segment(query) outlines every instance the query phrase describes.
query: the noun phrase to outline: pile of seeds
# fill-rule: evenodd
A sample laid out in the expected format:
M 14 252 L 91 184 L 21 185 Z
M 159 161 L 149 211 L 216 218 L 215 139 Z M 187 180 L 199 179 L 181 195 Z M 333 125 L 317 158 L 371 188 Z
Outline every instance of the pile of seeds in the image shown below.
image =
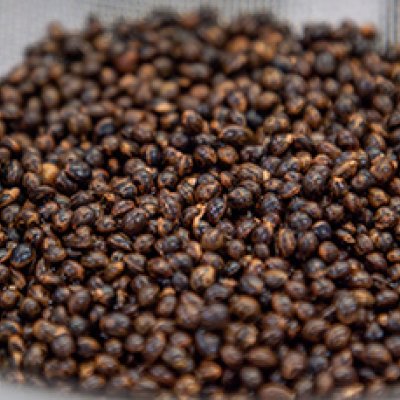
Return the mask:
M 245 16 L 222 26 L 212 12 L 204 11 L 183 16 L 159 13 L 142 22 L 119 22 L 109 29 L 91 17 L 82 33 L 67 33 L 59 24 L 50 25 L 47 38 L 26 50 L 25 60 L 0 82 L 0 360 L 6 378 L 14 382 L 58 385 L 78 381 L 80 389 L 92 391 L 174 393 L 181 397 L 206 395 L 219 400 L 231 392 L 244 399 L 255 393 L 265 400 L 287 400 L 312 394 L 324 395 L 337 391 L 340 398 L 380 392 L 388 384 L 400 381 L 400 185 L 398 156 L 400 152 L 400 53 L 394 50 L 382 55 L 374 50 L 375 29 L 346 22 L 335 29 L 325 23 L 306 27 L 301 39 L 267 15 Z

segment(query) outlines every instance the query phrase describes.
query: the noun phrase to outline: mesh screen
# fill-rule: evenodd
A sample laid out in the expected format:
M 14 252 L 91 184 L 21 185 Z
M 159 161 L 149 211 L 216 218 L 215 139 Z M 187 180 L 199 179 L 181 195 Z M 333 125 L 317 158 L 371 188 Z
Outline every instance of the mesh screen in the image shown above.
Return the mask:
M 345 19 L 352 19 L 358 22 L 372 22 L 380 28 L 384 42 L 397 39 L 396 27 L 397 13 L 397 0 L 338 0 L 331 1 L 311 0 L 116 0 L 112 1 L 108 0 L 0 0 L 0 75 L 4 74 L 9 68 L 19 62 L 22 58 L 24 48 L 44 35 L 46 26 L 49 21 L 57 20 L 62 22 L 67 28 L 79 28 L 89 13 L 95 13 L 106 21 L 122 16 L 133 18 L 139 18 L 157 7 L 167 7 L 177 11 L 188 11 L 196 8 L 200 5 L 213 7 L 219 10 L 222 18 L 230 18 L 242 12 L 253 12 L 259 10 L 271 10 L 280 18 L 287 20 L 298 28 L 305 22 L 320 20 L 335 22 Z

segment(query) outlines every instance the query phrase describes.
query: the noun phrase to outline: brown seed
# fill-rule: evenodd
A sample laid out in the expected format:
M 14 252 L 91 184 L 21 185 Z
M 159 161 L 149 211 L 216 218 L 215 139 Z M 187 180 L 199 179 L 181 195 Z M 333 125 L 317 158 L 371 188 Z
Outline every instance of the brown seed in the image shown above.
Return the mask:
M 214 268 L 210 265 L 204 265 L 198 267 L 194 269 L 191 275 L 190 280 L 191 287 L 196 291 L 204 290 L 209 287 L 215 282 L 215 278 L 216 272 Z
M 100 352 L 101 348 L 100 344 L 94 339 L 90 337 L 88 337 L 82 336 L 77 339 L 77 351 L 80 356 L 86 359 L 92 358 L 94 356 L 98 353 Z
M 146 339 L 144 345 L 143 351 L 142 353 L 145 358 L 150 361 L 153 361 L 159 357 L 165 348 L 166 342 L 165 334 L 162 332 L 155 332 Z
M 338 279 L 344 278 L 348 276 L 350 272 L 350 266 L 348 262 L 344 261 L 336 261 L 328 267 L 327 272 L 327 277 L 333 280 Z
M 268 287 L 272 289 L 277 289 L 284 286 L 288 279 L 288 275 L 286 272 L 276 269 L 271 269 L 266 271 L 264 276 L 265 282 L 267 286 Z
M 252 203 L 253 199 L 252 193 L 248 190 L 244 188 L 238 188 L 230 192 L 228 196 L 228 201 L 232 208 L 239 209 L 244 209 L 250 207 Z
M 289 351 L 282 361 L 281 371 L 282 375 L 285 379 L 291 380 L 297 378 L 304 370 L 306 366 L 306 360 L 305 355 L 301 353 L 296 351 Z
M 48 343 L 52 341 L 55 337 L 57 332 L 57 326 L 43 319 L 38 319 L 34 324 L 32 330 L 33 335 L 40 341 L 42 341 Z
M 35 251 L 30 245 L 26 244 L 21 244 L 16 246 L 12 252 L 10 260 L 12 266 L 16 268 L 23 268 L 32 262 L 35 258 Z
M 325 334 L 325 343 L 328 349 L 337 351 L 343 349 L 348 345 L 351 335 L 351 330 L 346 325 L 336 324 L 327 330 Z
M 184 375 L 182 375 L 177 381 L 175 384 L 174 389 L 177 394 L 181 396 L 187 396 L 191 397 L 194 396 L 198 394 L 200 390 L 200 386 L 196 379 L 192 376 L 188 374 Z
M 61 359 L 63 359 L 67 358 L 71 356 L 75 350 L 75 345 L 73 339 L 68 335 L 61 335 L 57 337 L 51 342 L 51 347 L 53 352 L 55 356 Z
M 7 289 L 0 293 L 0 307 L 5 310 L 12 310 L 16 305 L 20 298 L 20 294 L 15 290 L 14 290 Z
M 129 330 L 130 322 L 129 318 L 124 314 L 115 312 L 104 316 L 100 322 L 100 328 L 107 334 L 113 336 L 122 337 L 127 335 Z
M 376 343 L 371 343 L 366 346 L 365 350 L 365 354 L 363 355 L 363 359 L 366 364 L 371 366 L 375 368 L 379 368 L 386 367 L 391 361 L 391 356 L 389 352 L 382 344 Z
M 322 319 L 314 318 L 305 322 L 305 323 L 302 330 L 302 336 L 308 341 L 317 343 L 320 342 L 324 334 L 329 328 L 326 321 Z
M 109 376 L 115 375 L 119 370 L 120 367 L 118 361 L 113 357 L 107 354 L 97 354 L 94 360 L 95 366 L 95 370 L 102 375 Z
M 122 222 L 122 226 L 124 231 L 129 234 L 138 234 L 143 230 L 146 225 L 147 221 L 147 216 L 146 212 L 142 209 L 138 208 L 138 209 L 133 210 L 124 215 Z
M 275 400 L 291 400 L 295 399 L 295 393 L 284 385 L 273 383 L 268 383 L 270 384 L 265 384 L 259 389 L 258 394 L 261 400 L 267 400 L 271 399 Z
M 224 305 L 219 303 L 215 303 L 208 306 L 205 306 L 202 310 L 201 319 L 201 323 L 205 328 L 213 330 L 214 329 L 223 329 L 228 321 L 229 316 L 227 307 Z
M 244 386 L 250 389 L 255 389 L 259 387 L 262 383 L 263 380 L 261 372 L 258 368 L 251 366 L 245 366 L 240 369 L 240 374 L 241 382 L 242 380 Z
M 260 312 L 260 306 L 258 302 L 253 298 L 249 296 L 239 295 L 232 298 L 230 304 L 230 312 L 235 315 L 239 318 L 245 320 L 254 318 L 258 316 Z
M 336 307 L 336 314 L 339 320 L 344 324 L 353 323 L 357 318 L 357 314 L 358 306 L 356 301 L 354 297 L 350 295 L 345 295 L 338 299 Z
M 49 163 L 44 163 L 42 167 L 42 175 L 43 183 L 46 185 L 53 185 L 57 176 L 59 172 L 59 170 L 57 166 L 53 164 Z
M 198 330 L 195 334 L 195 345 L 197 350 L 204 358 L 209 359 L 213 359 L 217 358 L 219 351 L 221 339 L 218 335 L 213 333 L 202 330 Z
M 276 245 L 278 253 L 283 257 L 286 258 L 290 256 L 294 253 L 296 246 L 296 239 L 294 233 L 289 229 L 285 229 L 283 228 L 278 232 L 276 240 Z
M 196 372 L 196 374 L 198 377 L 200 381 L 202 381 L 211 382 L 216 381 L 221 377 L 222 373 L 222 369 L 220 365 L 212 361 L 205 360 L 200 364 Z
M 178 324 L 188 329 L 193 329 L 197 327 L 200 322 L 201 316 L 201 310 L 203 306 L 203 302 L 202 299 L 193 293 L 188 292 L 181 295 L 180 303 L 176 309 L 176 319 Z
M 20 194 L 20 189 L 16 188 L 11 188 L 13 189 L 5 189 L 1 191 L 0 196 L 0 208 L 4 207 L 12 203 L 17 199 Z
M 80 314 L 80 313 L 84 314 L 88 309 L 91 301 L 91 297 L 89 291 L 84 289 L 77 291 L 71 295 L 68 301 L 68 310 L 73 314 Z
M 210 230 L 206 230 L 202 236 L 201 241 L 201 245 L 204 250 L 216 251 L 217 250 L 223 246 L 224 242 L 224 237 L 222 232 L 221 232 L 217 229 L 208 229 Z
M 264 347 L 255 347 L 248 351 L 246 355 L 247 360 L 252 364 L 258 367 L 263 368 L 271 368 L 276 366 L 278 362 L 277 358 L 272 349 L 262 346 Z
M 239 349 L 231 345 L 224 345 L 221 349 L 221 355 L 223 362 L 227 365 L 232 368 L 238 367 L 242 363 L 243 359 L 243 355 Z

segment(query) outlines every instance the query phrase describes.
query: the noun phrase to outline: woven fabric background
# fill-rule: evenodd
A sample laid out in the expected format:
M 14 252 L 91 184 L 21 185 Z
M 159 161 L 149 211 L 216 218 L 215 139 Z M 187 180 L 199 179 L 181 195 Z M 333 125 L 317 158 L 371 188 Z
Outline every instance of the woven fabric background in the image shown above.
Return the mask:
M 105 20 L 109 21 L 121 15 L 130 18 L 139 18 L 158 6 L 165 7 L 180 11 L 186 11 L 194 9 L 200 5 L 209 5 L 220 10 L 221 16 L 225 18 L 229 18 L 241 12 L 270 9 L 279 17 L 289 21 L 298 28 L 306 21 L 322 20 L 336 22 L 345 19 L 352 19 L 359 22 L 371 22 L 377 25 L 383 33 L 384 39 L 393 36 L 396 0 L 0 0 L 0 76 L 6 73 L 12 66 L 21 61 L 24 48 L 45 34 L 45 28 L 49 21 L 57 20 L 62 22 L 67 28 L 76 29 L 80 27 L 89 13 L 95 13 Z

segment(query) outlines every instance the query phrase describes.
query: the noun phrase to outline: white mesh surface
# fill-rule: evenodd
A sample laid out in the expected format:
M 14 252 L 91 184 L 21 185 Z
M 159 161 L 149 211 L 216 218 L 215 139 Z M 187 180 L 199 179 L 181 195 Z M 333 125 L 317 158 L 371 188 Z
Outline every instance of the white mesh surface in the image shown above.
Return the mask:
M 359 22 L 371 22 L 380 27 L 385 38 L 393 36 L 396 0 L 0 0 L 0 75 L 6 73 L 9 68 L 21 61 L 24 48 L 44 35 L 46 26 L 50 21 L 57 20 L 62 22 L 66 27 L 76 29 L 80 27 L 89 13 L 95 13 L 105 20 L 109 21 L 119 16 L 125 16 L 131 18 L 137 18 L 143 16 L 157 6 L 166 7 L 179 11 L 186 11 L 191 10 L 201 5 L 209 5 L 218 9 L 224 18 L 229 18 L 241 12 L 270 9 L 279 17 L 289 21 L 298 27 L 306 21 L 324 20 L 334 22 L 349 18 Z

